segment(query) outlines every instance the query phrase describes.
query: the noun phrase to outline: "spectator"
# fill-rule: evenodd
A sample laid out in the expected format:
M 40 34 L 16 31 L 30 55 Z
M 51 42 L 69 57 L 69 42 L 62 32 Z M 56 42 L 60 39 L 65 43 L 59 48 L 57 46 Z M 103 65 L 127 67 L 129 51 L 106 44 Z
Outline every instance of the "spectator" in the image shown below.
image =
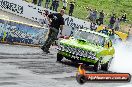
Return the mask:
M 43 0 L 38 0 L 38 6 L 41 6 Z
M 58 32 L 59 34 L 59 29 L 62 31 L 60 32 L 62 36 L 62 32 L 64 23 L 64 18 L 62 17 L 64 14 L 65 10 L 63 9 L 59 12 L 61 13 L 53 13 L 49 14 L 47 18 L 48 18 L 50 25 L 50 29 L 49 33 L 48 38 L 45 43 L 42 47 L 41 49 L 45 52 L 47 53 L 51 53 L 49 51 L 49 49 L 51 45 L 57 38 Z
M 45 8 L 48 9 L 48 6 L 50 2 L 50 0 L 46 0 L 45 4 Z
M 74 8 L 74 6 L 75 6 L 73 2 L 70 2 L 69 6 L 70 4 L 69 15 L 70 16 L 72 16 Z
M 62 9 L 66 10 L 67 4 L 67 0 L 62 0 L 63 4 L 63 8 Z
M 90 9 L 89 18 L 92 23 L 93 19 L 93 15 L 92 17 L 93 13 L 93 11 L 94 10 Z
M 113 16 L 111 16 L 109 23 L 110 23 L 109 26 L 110 29 L 114 29 L 113 28 L 116 18 L 114 13 Z
M 91 23 L 90 28 L 92 30 L 96 31 L 97 27 L 96 23 Z
M 118 18 L 116 18 L 114 29 L 117 31 L 120 29 L 120 19 Z
M 50 10 L 56 11 L 55 10 L 55 0 L 52 0 L 52 5 L 51 3 Z
M 55 8 L 54 6 L 56 12 L 57 12 L 59 5 L 59 1 L 61 0 L 55 0 L 55 6 L 54 4 Z
M 103 9 L 99 14 L 99 18 L 97 20 L 97 24 L 99 25 L 103 24 L 104 18 L 104 14 Z
M 126 22 L 127 17 L 126 19 L 126 12 L 123 16 L 122 14 L 121 21 Z
M 109 32 L 106 26 L 105 26 L 103 30 L 100 31 L 100 32 L 105 34 L 108 35 L 109 35 Z
M 92 16 L 93 18 L 93 23 L 96 23 L 97 16 L 97 12 L 96 8 L 93 12 Z
M 93 12 L 92 9 L 88 9 L 88 14 L 87 18 L 91 23 L 93 21 L 93 17 L 92 16 Z

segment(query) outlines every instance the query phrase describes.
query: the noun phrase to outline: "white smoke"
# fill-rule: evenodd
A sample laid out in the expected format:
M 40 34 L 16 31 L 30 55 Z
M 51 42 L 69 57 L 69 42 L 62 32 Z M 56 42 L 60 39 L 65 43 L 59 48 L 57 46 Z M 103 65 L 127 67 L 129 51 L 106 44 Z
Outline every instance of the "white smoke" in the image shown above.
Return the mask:
M 113 58 L 110 69 L 108 70 L 115 72 L 128 73 L 132 74 L 132 45 L 129 43 L 120 43 L 116 45 L 115 48 L 115 58 Z

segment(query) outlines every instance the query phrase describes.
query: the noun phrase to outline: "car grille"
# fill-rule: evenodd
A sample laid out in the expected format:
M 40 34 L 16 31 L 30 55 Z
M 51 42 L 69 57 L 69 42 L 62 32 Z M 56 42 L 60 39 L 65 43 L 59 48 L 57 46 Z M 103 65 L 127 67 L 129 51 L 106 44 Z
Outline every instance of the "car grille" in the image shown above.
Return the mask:
M 77 56 L 91 58 L 89 59 L 94 59 L 95 61 L 96 57 L 94 52 L 84 50 L 80 48 L 77 48 L 69 46 L 63 45 L 61 45 L 59 46 L 60 50 L 70 53 Z

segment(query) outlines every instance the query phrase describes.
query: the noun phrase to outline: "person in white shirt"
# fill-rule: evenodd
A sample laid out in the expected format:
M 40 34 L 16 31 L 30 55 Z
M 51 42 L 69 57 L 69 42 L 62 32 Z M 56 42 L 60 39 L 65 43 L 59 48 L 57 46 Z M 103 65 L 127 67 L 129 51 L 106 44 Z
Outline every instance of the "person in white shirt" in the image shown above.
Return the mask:
M 66 10 L 67 4 L 67 0 L 62 0 L 63 4 L 63 8 L 62 9 Z

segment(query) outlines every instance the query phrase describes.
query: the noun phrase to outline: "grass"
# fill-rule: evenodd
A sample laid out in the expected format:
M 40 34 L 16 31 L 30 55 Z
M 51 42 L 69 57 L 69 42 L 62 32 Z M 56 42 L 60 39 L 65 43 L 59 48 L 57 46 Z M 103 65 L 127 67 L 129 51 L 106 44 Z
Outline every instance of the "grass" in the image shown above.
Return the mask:
M 75 17 L 85 20 L 86 17 L 88 12 L 87 12 L 86 8 L 83 7 L 89 7 L 93 9 L 97 9 L 99 11 L 104 10 L 105 14 L 106 14 L 105 17 L 106 15 L 106 20 L 108 20 L 108 19 L 112 13 L 115 13 L 117 17 L 123 16 L 121 15 L 124 13 L 128 14 L 127 15 L 128 20 L 132 20 L 132 0 L 76 0 L 75 7 L 73 15 Z M 62 2 L 60 2 L 59 11 L 62 7 Z M 43 8 L 45 4 L 45 0 L 43 0 L 42 4 Z M 68 14 L 69 4 L 67 7 L 66 14 Z M 32 1 L 30 0 L 25 0 L 30 2 Z M 67 1 L 70 2 L 70 0 Z
M 126 23 L 121 23 L 121 25 L 132 24 L 132 0 L 76 0 L 75 7 L 73 15 L 74 17 L 79 18 L 85 20 L 86 20 L 86 15 L 87 17 L 88 13 L 86 9 L 86 7 L 90 7 L 92 9 L 97 9 L 97 11 L 99 11 L 104 10 L 105 16 L 105 24 L 108 24 L 109 19 L 113 12 L 114 13 L 116 14 L 116 17 L 121 17 L 125 12 L 127 15 L 127 19 L 130 20 Z M 58 10 L 60 10 L 62 7 L 62 2 L 60 2 L 60 5 Z M 69 5 L 67 5 L 66 14 L 68 14 Z M 43 0 L 42 4 L 43 8 L 45 4 L 45 0 Z M 30 0 L 25 0 L 30 2 L 32 1 Z M 67 1 L 70 2 L 70 0 Z

